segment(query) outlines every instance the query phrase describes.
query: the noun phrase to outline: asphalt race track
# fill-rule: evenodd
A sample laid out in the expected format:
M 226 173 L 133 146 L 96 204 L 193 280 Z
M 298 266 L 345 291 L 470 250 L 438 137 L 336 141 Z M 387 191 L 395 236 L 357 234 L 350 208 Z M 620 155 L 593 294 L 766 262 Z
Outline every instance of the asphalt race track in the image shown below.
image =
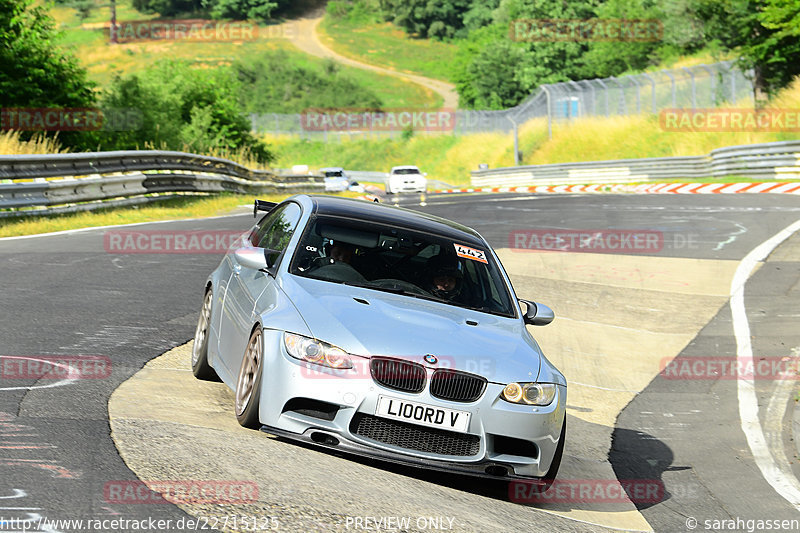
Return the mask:
M 676 531 L 730 531 L 800 529 L 800 489 L 793 426 L 800 345 L 800 236 L 783 230 L 800 219 L 800 197 L 791 195 L 447 195 L 391 197 L 398 204 L 459 221 L 480 231 L 498 251 L 519 296 L 551 305 L 558 318 L 550 327 L 531 329 L 547 355 L 569 379 L 567 447 L 559 478 L 566 486 L 594 489 L 580 499 L 566 491 L 545 502 L 511 502 L 506 483 L 491 483 L 351 458 L 290 443 L 238 427 L 233 412 L 233 396 L 223 385 L 195 381 L 186 362 L 201 302 L 203 281 L 220 260 L 218 253 L 121 253 L 111 245 L 115 233 L 134 229 L 161 233 L 246 231 L 253 222 L 252 214 L 92 230 L 27 238 L 0 239 L 3 289 L 0 317 L 0 531 L 23 531 L 10 521 L 27 517 L 27 531 L 169 530 L 388 531 L 635 530 Z M 155 492 L 131 502 L 113 490 L 137 485 L 137 480 L 236 480 L 255 492 L 245 503 L 164 503 Z M 50 357 L 96 356 L 93 379 L 34 375 Z M 589 251 L 563 244 L 547 251 L 530 249 L 553 235 L 602 233 L 609 247 Z M 718 374 L 730 362 L 766 361 L 765 370 L 751 379 Z M 627 486 L 658 489 L 653 493 L 614 497 L 596 492 L 617 480 Z M 102 527 L 121 519 L 144 521 L 144 527 Z M 84 520 L 84 524 L 47 525 L 38 518 Z M 621 249 L 619 235 L 644 234 L 644 241 L 625 238 Z M 683 366 L 664 368 L 675 358 Z M 406 527 L 388 519 L 409 519 Z

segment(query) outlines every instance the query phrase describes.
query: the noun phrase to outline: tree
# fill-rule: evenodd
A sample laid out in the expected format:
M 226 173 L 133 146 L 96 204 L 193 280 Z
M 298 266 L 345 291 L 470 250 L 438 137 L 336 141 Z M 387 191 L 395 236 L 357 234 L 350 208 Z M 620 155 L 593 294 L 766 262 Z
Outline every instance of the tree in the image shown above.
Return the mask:
M 192 13 L 202 9 L 203 5 L 201 0 L 133 0 L 133 4 L 134 8 L 143 13 L 155 13 L 169 17 L 182 13 Z
M 380 0 L 380 5 L 387 19 L 405 29 L 407 33 L 428 38 L 452 38 L 458 30 L 464 27 L 463 16 L 472 6 L 472 0 Z
M 270 19 L 273 11 L 278 7 L 278 3 L 267 0 L 202 0 L 203 6 L 209 9 L 213 18 L 220 19 L 228 18 L 237 19 L 262 20 L 266 21 Z
M 515 106 L 530 93 L 530 87 L 519 79 L 520 66 L 525 60 L 525 49 L 506 40 L 498 40 L 488 37 L 493 31 L 486 29 L 478 34 L 485 36 L 482 43 L 480 38 L 475 40 L 471 39 L 459 52 L 456 57 L 456 62 L 453 68 L 453 77 L 459 97 L 459 106 L 469 109 L 502 109 Z
M 265 145 L 251 135 L 249 121 L 240 108 L 238 101 L 240 85 L 230 69 L 200 70 L 178 61 L 159 62 L 143 73 L 115 78 L 110 90 L 103 98 L 103 107 L 109 109 L 132 108 L 138 111 L 139 122 L 132 127 L 113 132 L 104 132 L 101 142 L 103 149 L 142 149 L 150 145 L 158 149 L 185 150 L 196 152 L 250 150 L 256 159 L 267 163 L 273 157 Z
M 698 0 L 697 7 L 698 14 L 705 21 L 706 38 L 741 57 L 739 66 L 752 70 L 757 105 L 763 105 L 769 97 L 790 83 L 800 72 L 800 32 L 796 25 L 800 8 L 794 0 Z
M 800 36 L 800 4 L 795 0 L 767 0 L 764 7 L 761 20 L 765 27 L 774 30 L 778 30 L 776 36 L 780 38 L 790 36 Z
M 581 20 L 595 17 L 594 4 L 583 0 L 564 0 L 558 3 L 547 0 L 503 0 L 492 13 L 492 24 L 470 32 L 470 38 L 461 46 L 453 71 L 462 106 L 480 108 L 487 106 L 494 108 L 517 105 L 540 85 L 582 78 L 583 57 L 588 48 L 587 42 L 533 39 L 530 32 L 516 31 L 521 28 L 537 28 L 551 20 Z
M 93 84 L 88 81 L 86 72 L 79 64 L 75 57 L 58 49 L 55 45 L 56 34 L 53 21 L 41 7 L 32 7 L 33 0 L 0 0 L 0 87 L 0 107 L 43 107 L 48 106 L 71 107 L 87 107 L 94 104 Z
M 584 57 L 583 77 L 589 78 L 617 76 L 627 71 L 640 70 L 658 62 L 655 51 L 664 43 L 657 35 L 653 35 L 654 40 L 634 42 L 604 41 L 591 41 Z M 598 18 L 608 20 L 612 19 L 621 20 L 657 20 L 663 24 L 664 20 L 664 14 L 660 6 L 648 0 L 609 0 L 598 9 Z M 687 18 L 682 23 L 687 26 Z
M 276 14 L 294 7 L 292 0 L 133 0 L 134 7 L 140 11 L 147 13 L 157 13 L 163 16 L 174 16 L 180 14 L 190 14 L 194 13 L 201 14 L 206 10 L 214 19 L 228 19 L 269 20 Z

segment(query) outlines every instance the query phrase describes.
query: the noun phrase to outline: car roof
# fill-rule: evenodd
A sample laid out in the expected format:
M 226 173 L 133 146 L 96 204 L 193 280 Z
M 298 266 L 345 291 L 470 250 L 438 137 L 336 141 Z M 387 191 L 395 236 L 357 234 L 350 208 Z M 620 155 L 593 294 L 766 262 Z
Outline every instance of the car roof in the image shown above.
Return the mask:
M 428 214 L 379 203 L 339 197 L 314 195 L 309 197 L 314 205 L 313 212 L 317 214 L 363 220 L 404 228 L 425 231 L 447 237 L 454 240 L 484 247 L 487 245 L 476 231 L 468 227 L 455 222 Z

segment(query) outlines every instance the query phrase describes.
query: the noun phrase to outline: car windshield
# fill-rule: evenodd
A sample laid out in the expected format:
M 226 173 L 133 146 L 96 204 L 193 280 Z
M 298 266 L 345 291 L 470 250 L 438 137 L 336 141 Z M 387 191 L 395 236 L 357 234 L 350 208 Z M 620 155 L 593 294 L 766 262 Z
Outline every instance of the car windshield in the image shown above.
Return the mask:
M 403 168 L 399 169 L 395 169 L 393 173 L 396 174 L 401 175 L 416 174 L 420 174 L 420 171 L 417 169 L 410 169 Z
M 290 272 L 294 275 L 434 301 L 503 316 L 515 317 L 510 294 L 497 265 L 486 247 L 433 234 L 381 225 L 374 222 L 326 216 L 317 216 L 311 220 L 304 233 L 292 261 Z
M 326 171 L 325 173 L 325 177 L 343 177 L 343 172 L 341 171 Z

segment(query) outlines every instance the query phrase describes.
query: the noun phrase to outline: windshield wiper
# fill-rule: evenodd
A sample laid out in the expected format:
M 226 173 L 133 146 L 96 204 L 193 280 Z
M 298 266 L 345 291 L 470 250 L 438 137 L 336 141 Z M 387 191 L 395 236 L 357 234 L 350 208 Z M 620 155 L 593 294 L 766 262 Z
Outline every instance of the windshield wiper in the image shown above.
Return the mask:
M 355 282 L 343 282 L 345 285 L 371 289 L 388 293 L 404 295 L 426 300 L 456 305 L 454 303 L 448 300 L 431 295 L 424 294 L 406 289 L 394 287 L 389 287 L 377 285 L 357 283 Z

